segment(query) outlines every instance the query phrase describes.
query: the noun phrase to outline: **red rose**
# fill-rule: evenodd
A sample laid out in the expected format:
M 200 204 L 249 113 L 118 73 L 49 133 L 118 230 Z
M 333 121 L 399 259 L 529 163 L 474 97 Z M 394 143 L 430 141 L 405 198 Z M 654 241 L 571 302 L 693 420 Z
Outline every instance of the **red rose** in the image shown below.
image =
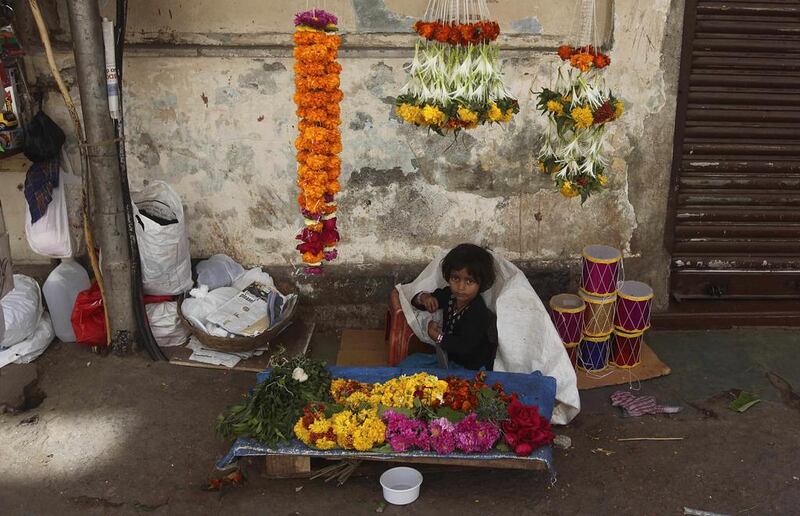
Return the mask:
M 522 443 L 514 448 L 515 453 L 517 456 L 526 457 L 530 455 L 533 451 L 533 446 L 527 443 Z
M 507 420 L 502 423 L 502 429 L 504 433 L 506 438 L 506 442 L 512 447 L 516 445 L 518 438 L 519 425 L 513 421 Z
M 538 412 L 538 407 L 534 406 L 525 406 L 517 400 L 509 405 L 509 417 L 516 422 L 522 427 L 538 427 L 542 419 Z
M 509 418 L 502 425 L 505 440 L 518 456 L 528 456 L 536 449 L 552 442 L 555 437 L 550 428 L 550 423 L 539 415 L 537 406 L 525 406 L 514 398 L 507 408 Z

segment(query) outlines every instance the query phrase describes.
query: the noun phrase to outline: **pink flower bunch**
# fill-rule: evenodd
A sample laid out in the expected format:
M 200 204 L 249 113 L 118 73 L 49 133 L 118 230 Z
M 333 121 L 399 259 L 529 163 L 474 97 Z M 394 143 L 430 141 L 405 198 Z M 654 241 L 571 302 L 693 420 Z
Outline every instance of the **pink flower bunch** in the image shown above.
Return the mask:
M 395 452 L 404 452 L 414 448 L 426 451 L 430 451 L 430 442 L 427 424 L 423 421 L 409 418 L 402 414 L 389 410 L 383 415 L 383 419 L 386 424 L 386 430 L 385 439 Z
M 455 435 L 456 445 L 458 449 L 466 453 L 484 453 L 490 451 L 500 437 L 500 427 L 491 421 L 478 421 L 476 413 L 471 413 L 463 420 L 456 424 L 455 429 Z
M 446 455 L 451 453 L 456 449 L 455 424 L 443 417 L 442 418 L 434 419 L 429 422 L 428 427 L 430 435 L 430 446 L 439 454 Z

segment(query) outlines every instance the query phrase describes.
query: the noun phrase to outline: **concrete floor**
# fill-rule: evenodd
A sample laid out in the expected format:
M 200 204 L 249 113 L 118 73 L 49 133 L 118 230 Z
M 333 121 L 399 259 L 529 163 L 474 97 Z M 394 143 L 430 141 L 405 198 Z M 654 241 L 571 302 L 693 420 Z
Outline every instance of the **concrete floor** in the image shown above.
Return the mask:
M 727 514 L 800 514 L 800 408 L 782 396 L 766 379 L 765 373 L 775 371 L 800 391 L 800 332 L 785 330 L 740 330 L 724 332 L 652 333 L 649 342 L 674 373 L 667 377 L 642 383 L 639 393 L 656 395 L 660 401 L 687 406 L 679 415 L 624 419 L 607 401 L 614 387 L 582 392 L 584 410 L 572 424 L 557 431 L 572 437 L 572 449 L 556 451 L 557 483 L 551 486 L 547 474 L 490 470 L 426 469 L 422 495 L 411 507 L 386 507 L 383 514 L 682 514 L 684 506 Z M 374 467 L 339 488 L 318 480 L 266 480 L 259 460 L 246 460 L 247 485 L 215 493 L 201 491 L 215 460 L 224 454 L 227 444 L 213 434 L 213 420 L 222 409 L 237 400 L 254 381 L 254 375 L 152 363 L 141 357 L 100 357 L 73 345 L 55 344 L 38 362 L 41 388 L 48 396 L 39 407 L 23 414 L 0 416 L 0 514 L 375 514 L 382 499 Z M 727 410 L 725 401 L 714 396 L 733 387 L 757 392 L 765 400 L 742 415 Z M 337 335 L 319 335 L 312 341 L 314 355 L 330 359 L 336 355 Z M 618 442 L 618 437 L 684 437 L 680 442 Z

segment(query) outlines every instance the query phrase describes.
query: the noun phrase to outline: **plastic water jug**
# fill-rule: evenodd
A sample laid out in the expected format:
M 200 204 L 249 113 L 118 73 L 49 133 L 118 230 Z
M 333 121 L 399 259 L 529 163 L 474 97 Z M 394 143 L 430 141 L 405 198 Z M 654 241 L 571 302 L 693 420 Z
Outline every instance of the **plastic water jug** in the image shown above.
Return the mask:
M 90 288 L 90 282 L 89 277 L 85 269 L 73 259 L 69 258 L 64 260 L 49 275 L 42 289 L 52 320 L 56 336 L 63 342 L 76 342 L 71 322 L 72 309 L 79 293 Z

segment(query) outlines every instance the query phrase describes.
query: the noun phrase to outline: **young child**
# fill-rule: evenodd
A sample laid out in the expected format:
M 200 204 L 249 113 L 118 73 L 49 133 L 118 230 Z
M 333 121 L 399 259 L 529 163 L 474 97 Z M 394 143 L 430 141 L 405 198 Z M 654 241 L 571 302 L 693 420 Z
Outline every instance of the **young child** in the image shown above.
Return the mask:
M 490 337 L 495 323 L 495 316 L 487 307 L 483 299 L 479 294 L 489 289 L 495 281 L 494 263 L 491 254 L 484 248 L 471 244 L 460 244 L 447 254 L 442 263 L 442 273 L 449 286 L 431 292 L 418 292 L 411 301 L 415 308 L 433 313 L 442 308 L 444 315 L 442 328 L 434 320 L 428 324 L 427 333 L 448 355 L 450 361 L 469 369 L 481 369 L 492 370 L 497 347 L 496 340 Z

